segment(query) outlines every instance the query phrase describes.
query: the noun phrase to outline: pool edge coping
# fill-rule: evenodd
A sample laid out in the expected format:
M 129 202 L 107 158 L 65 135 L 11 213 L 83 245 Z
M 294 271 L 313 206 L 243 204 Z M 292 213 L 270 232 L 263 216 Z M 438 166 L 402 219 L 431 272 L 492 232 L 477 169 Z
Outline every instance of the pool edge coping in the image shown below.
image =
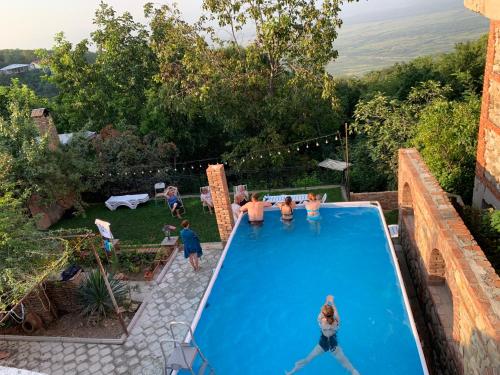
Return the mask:
M 429 375 L 429 372 L 423 351 L 421 343 L 407 294 L 406 287 L 404 283 L 393 243 L 390 235 L 382 208 L 378 201 L 357 201 L 355 202 L 338 202 L 322 203 L 320 207 L 354 207 L 377 208 L 380 217 L 382 221 L 385 238 L 389 245 L 390 251 L 395 268 L 397 277 L 401 288 L 404 304 L 408 317 L 422 367 L 424 375 Z M 233 239 L 237 231 L 239 225 L 242 220 L 247 214 L 242 213 L 235 224 L 228 240 L 226 244 L 208 285 L 199 304 L 190 326 L 191 330 L 194 334 L 214 285 Z M 185 344 L 191 342 L 191 334 L 188 332 L 184 340 Z M 264 211 L 273 211 L 278 210 L 278 207 L 268 207 Z M 296 208 L 304 208 L 303 203 Z M 174 371 L 171 375 L 177 375 L 178 371 Z

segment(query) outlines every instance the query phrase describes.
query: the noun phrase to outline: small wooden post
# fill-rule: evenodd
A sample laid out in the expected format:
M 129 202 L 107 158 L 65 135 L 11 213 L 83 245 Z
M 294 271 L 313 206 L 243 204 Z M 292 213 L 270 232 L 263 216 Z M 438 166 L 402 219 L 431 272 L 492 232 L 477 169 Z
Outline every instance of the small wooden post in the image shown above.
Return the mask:
M 117 303 L 108 280 L 107 275 L 99 257 L 93 241 L 91 242 L 92 250 L 93 252 L 99 267 L 101 273 L 104 279 L 105 284 L 113 304 L 114 308 L 124 332 L 127 336 L 129 335 L 126 324 L 125 323 L 122 316 Z

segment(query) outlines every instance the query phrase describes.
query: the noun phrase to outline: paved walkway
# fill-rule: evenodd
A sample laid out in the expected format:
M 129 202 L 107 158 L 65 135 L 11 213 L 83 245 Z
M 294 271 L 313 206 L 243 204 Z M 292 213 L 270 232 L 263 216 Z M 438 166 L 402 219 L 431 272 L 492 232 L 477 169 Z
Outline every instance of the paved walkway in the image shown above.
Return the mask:
M 159 341 L 170 338 L 166 326 L 169 321 L 175 320 L 191 322 L 218 260 L 222 252 L 220 245 L 210 245 L 205 251 L 200 264 L 202 268 L 199 273 L 194 273 L 182 253 L 178 253 L 170 268 L 158 285 L 153 289 L 152 296 L 135 327 L 123 345 L 86 344 L 70 343 L 0 341 L 0 351 L 4 350 L 12 353 L 8 359 L 0 362 L 0 366 L 8 366 L 36 371 L 52 375 L 73 374 L 85 375 L 104 374 L 161 374 L 162 357 Z

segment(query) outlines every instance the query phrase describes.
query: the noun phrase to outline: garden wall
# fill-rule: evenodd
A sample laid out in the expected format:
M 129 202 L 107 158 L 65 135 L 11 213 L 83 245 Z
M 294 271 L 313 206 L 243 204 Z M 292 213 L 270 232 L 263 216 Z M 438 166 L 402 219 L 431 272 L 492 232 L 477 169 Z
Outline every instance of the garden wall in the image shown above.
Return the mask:
M 423 307 L 426 320 L 433 342 L 433 354 L 445 374 L 496 374 L 500 364 L 500 292 L 500 280 L 481 250 L 449 201 L 446 194 L 429 171 L 416 149 L 401 149 L 399 153 L 398 194 L 400 229 L 401 241 L 418 295 Z
M 378 201 L 380 204 L 383 210 L 393 210 L 398 209 L 398 191 L 386 191 L 382 192 L 376 192 L 350 193 L 350 201 Z

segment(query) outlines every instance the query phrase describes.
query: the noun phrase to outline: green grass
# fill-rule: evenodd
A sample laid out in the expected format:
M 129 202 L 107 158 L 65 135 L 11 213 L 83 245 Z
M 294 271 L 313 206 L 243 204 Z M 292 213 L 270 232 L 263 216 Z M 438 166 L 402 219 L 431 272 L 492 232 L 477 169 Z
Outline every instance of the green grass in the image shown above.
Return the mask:
M 122 244 L 146 244 L 159 243 L 165 237 L 161 229 L 165 223 L 177 226 L 176 236 L 180 228 L 180 220 L 171 216 L 170 212 L 166 205 L 159 201 L 156 206 L 153 200 L 147 203 L 139 205 L 135 210 L 122 206 L 115 211 L 108 210 L 103 203 L 88 205 L 85 214 L 62 220 L 51 228 L 52 229 L 86 228 L 96 231 L 95 220 L 97 218 L 110 222 L 113 235 L 121 240 Z M 184 198 L 183 201 L 187 211 L 183 216 L 191 222 L 192 229 L 197 232 L 202 242 L 213 242 L 220 241 L 215 216 L 208 213 L 204 213 L 199 198 Z M 319 194 L 327 193 L 329 202 L 343 200 L 339 187 L 330 189 L 319 189 L 310 191 Z M 272 191 L 273 196 L 287 192 L 278 192 Z
M 398 210 L 391 210 L 389 211 L 384 211 L 384 214 L 387 225 L 396 224 L 398 224 Z

